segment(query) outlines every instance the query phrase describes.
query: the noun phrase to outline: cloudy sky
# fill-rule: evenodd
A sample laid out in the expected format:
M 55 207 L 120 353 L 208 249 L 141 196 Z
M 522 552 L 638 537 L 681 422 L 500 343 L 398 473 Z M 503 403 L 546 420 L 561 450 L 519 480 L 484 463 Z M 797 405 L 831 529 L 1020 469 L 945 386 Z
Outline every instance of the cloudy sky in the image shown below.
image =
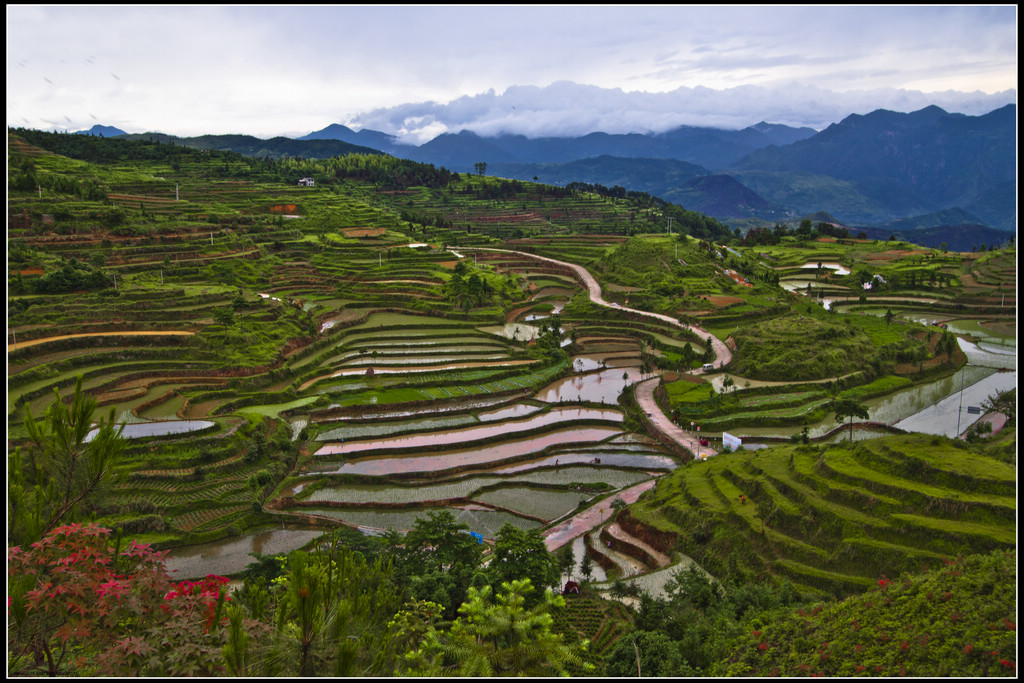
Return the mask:
M 762 121 L 822 128 L 848 115 L 884 108 L 908 112 L 934 103 L 950 111 L 978 115 L 1017 100 L 1017 6 L 790 6 L 390 6 L 232 7 L 7 5 L 7 125 L 79 131 L 101 123 L 133 132 L 158 131 L 186 136 L 207 133 L 300 136 L 334 123 L 385 131 L 415 142 L 466 128 L 484 135 L 508 132 L 536 135 L 660 131 L 684 124 L 740 128 Z

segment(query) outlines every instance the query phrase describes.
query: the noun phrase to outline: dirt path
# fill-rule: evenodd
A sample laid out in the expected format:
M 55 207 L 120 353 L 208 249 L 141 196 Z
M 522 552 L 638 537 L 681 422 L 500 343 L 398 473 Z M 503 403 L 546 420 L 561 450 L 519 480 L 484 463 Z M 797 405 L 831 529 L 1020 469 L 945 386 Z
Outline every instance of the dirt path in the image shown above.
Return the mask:
M 707 457 L 717 453 L 712 447 L 701 447 L 697 436 L 683 430 L 664 414 L 654 397 L 654 393 L 660 381 L 660 377 L 655 377 L 636 384 L 634 390 L 636 399 L 647 418 L 656 430 L 693 453 L 695 457 Z
M 524 252 L 496 249 L 480 248 L 477 250 L 514 254 L 547 262 L 571 269 L 587 287 L 590 298 L 596 304 L 633 313 L 671 324 L 676 327 L 696 334 L 702 338 L 711 340 L 711 347 L 715 354 L 716 361 L 714 365 L 719 369 L 732 360 L 732 353 L 725 343 L 702 328 L 683 324 L 677 319 L 670 316 L 610 304 L 603 299 L 601 287 L 594 277 L 582 266 Z M 653 378 L 641 383 L 635 389 L 637 399 L 649 419 L 656 429 L 670 439 L 683 446 L 697 457 L 705 457 L 717 453 L 709 447 L 700 447 L 697 436 L 689 434 L 678 427 L 664 414 L 654 399 L 654 390 L 661 379 Z M 689 374 L 703 374 L 703 368 L 689 372 Z
M 606 522 L 614 515 L 610 499 L 593 506 L 544 532 L 546 546 L 549 551 L 553 551 Z M 628 504 L 635 502 L 642 493 L 654 487 L 657 479 L 651 479 L 621 491 L 614 496 L 620 498 Z
M 629 534 L 616 523 L 612 523 L 607 528 L 608 533 L 614 538 L 641 549 L 646 552 L 649 556 L 655 560 L 657 570 L 667 566 L 671 563 L 671 559 L 666 555 L 655 549 L 646 543 Z
M 573 270 L 587 288 L 591 301 L 599 305 L 640 315 L 668 323 L 674 326 L 694 333 L 703 339 L 711 338 L 711 345 L 716 357 L 715 365 L 717 369 L 731 362 L 732 354 L 724 342 L 714 337 L 708 332 L 700 327 L 682 324 L 677 318 L 666 315 L 653 313 L 609 303 L 603 299 L 601 286 L 591 274 L 584 267 L 574 264 L 523 252 L 507 250 L 484 248 L 474 248 L 475 250 L 514 254 L 555 264 Z M 702 370 L 697 370 L 692 374 L 700 374 Z
M 636 576 L 645 573 L 649 568 L 642 562 L 631 556 L 611 548 L 610 546 L 602 544 L 600 537 L 600 530 L 594 530 L 589 535 L 591 547 L 592 551 L 604 556 L 613 562 L 619 567 L 622 577 Z
M 59 340 L 89 337 L 106 336 L 186 336 L 196 334 L 192 331 L 117 331 L 105 332 L 83 333 L 68 335 L 64 335 L 31 340 L 8 345 L 7 349 L 9 353 L 15 350 L 30 347 L 36 345 Z

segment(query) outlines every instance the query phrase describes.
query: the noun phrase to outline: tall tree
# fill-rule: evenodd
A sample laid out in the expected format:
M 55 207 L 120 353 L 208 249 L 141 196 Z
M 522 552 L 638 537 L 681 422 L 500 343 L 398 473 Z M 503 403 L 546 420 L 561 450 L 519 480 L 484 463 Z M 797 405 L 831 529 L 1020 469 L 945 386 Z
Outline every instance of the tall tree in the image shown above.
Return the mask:
M 580 564 L 580 569 L 581 573 L 588 582 L 593 574 L 593 561 L 589 554 L 585 552 Z
M 500 591 L 494 599 L 490 585 L 480 589 L 471 588 L 468 601 L 459 609 L 461 615 L 448 632 L 440 632 L 432 627 L 424 639 L 422 647 L 406 657 L 417 664 L 412 673 L 431 676 L 544 676 L 567 675 L 592 671 L 595 667 L 584 660 L 586 645 L 565 645 L 560 634 L 553 633 L 551 610 L 565 607 L 564 599 L 547 590 L 544 600 L 532 608 L 526 607 L 527 597 L 535 591 L 529 579 L 503 583 Z
M 997 412 L 1005 415 L 1009 423 L 1015 423 L 1015 419 L 1016 409 L 1015 405 L 1016 389 L 1012 389 L 1007 391 L 1000 391 L 995 394 L 988 397 L 982 404 L 983 409 L 987 412 Z
M 54 399 L 40 420 L 34 418 L 27 404 L 25 426 L 33 445 L 25 458 L 17 448 L 9 461 L 9 544 L 26 544 L 37 540 L 59 525 L 74 521 L 83 501 L 100 487 L 124 452 L 123 425 L 115 427 L 113 407 L 106 421 L 101 419 L 94 433 L 90 434 L 97 402 L 95 398 L 84 394 L 82 388 L 83 377 L 79 375 L 70 403 L 63 402 L 58 390 L 54 388 Z
M 224 327 L 224 339 L 227 339 L 228 328 L 231 326 L 234 318 L 234 310 L 231 308 L 216 308 L 213 312 L 215 322 Z
M 557 561 L 547 549 L 543 538 L 537 529 L 521 530 L 507 522 L 497 533 L 494 556 L 489 566 L 495 585 L 527 577 L 539 591 L 557 585 L 560 575 Z M 530 598 L 534 601 L 541 599 L 542 595 Z
M 867 408 L 862 404 L 852 399 L 847 399 L 837 398 L 831 403 L 830 407 L 834 412 L 836 421 L 841 423 L 849 417 L 850 435 L 850 440 L 852 440 L 852 421 L 854 417 L 865 419 L 869 419 L 869 413 Z
M 399 574 L 415 598 L 422 600 L 429 600 L 444 606 L 447 618 L 454 618 L 460 604 L 464 601 L 466 593 L 482 563 L 483 547 L 469 532 L 468 525 L 458 523 L 451 511 L 443 510 L 417 519 L 412 530 L 402 540 L 402 546 L 397 552 Z
M 572 546 L 571 544 L 567 544 L 560 549 L 556 555 L 561 575 L 566 577 L 567 581 L 572 579 L 572 572 L 576 564 Z

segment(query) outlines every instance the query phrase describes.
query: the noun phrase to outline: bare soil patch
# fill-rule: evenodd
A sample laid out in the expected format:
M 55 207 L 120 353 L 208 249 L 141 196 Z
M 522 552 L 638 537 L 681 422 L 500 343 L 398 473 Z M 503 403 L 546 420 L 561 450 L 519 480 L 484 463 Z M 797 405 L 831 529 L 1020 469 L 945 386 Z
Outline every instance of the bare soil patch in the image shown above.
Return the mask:
M 669 380 L 667 374 L 664 376 L 666 382 L 673 381 L 683 381 L 696 384 L 701 384 L 707 382 L 702 377 L 685 373 L 679 373 L 676 380 Z
M 355 238 L 356 237 L 378 237 L 384 235 L 386 231 L 386 228 L 357 227 L 353 228 L 343 228 L 342 231 L 345 237 Z
M 724 307 L 735 304 L 743 303 L 745 301 L 739 297 L 720 295 L 710 295 L 705 298 L 713 305 L 719 307 Z
M 1012 320 L 1004 320 L 1000 321 L 984 321 L 980 323 L 981 326 L 998 334 L 1005 335 L 1012 335 L 1016 333 L 1016 321 Z
M 181 336 L 194 335 L 196 332 L 188 331 L 176 331 L 168 330 L 166 331 L 118 331 L 72 334 L 31 340 L 8 345 L 8 353 L 14 350 L 58 340 L 87 337 L 106 336 Z

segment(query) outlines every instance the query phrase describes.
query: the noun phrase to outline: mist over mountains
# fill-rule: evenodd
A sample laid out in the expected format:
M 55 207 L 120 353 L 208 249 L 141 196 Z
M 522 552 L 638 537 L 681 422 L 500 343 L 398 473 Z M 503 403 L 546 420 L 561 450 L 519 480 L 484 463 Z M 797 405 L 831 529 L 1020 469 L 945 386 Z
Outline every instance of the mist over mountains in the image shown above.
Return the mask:
M 749 226 L 745 221 L 782 222 L 823 211 L 851 228 L 871 228 L 924 235 L 922 229 L 969 226 L 957 233 L 956 243 L 999 242 L 997 234 L 972 235 L 982 228 L 1006 232 L 1016 231 L 1016 105 L 1009 104 L 976 116 L 950 112 L 931 104 L 910 113 L 882 110 L 850 115 L 820 131 L 767 121 L 738 129 L 683 125 L 658 132 L 591 132 L 583 135 L 533 137 L 520 133 L 501 133 L 489 136 L 468 130 L 440 134 L 416 146 L 405 138 L 378 130 L 333 124 L 297 139 L 207 135 L 195 138 L 172 138 L 191 146 L 235 151 L 254 156 L 322 158 L 356 151 L 365 153 L 374 150 L 460 172 L 473 172 L 479 162 L 487 163 L 487 174 L 559 185 L 581 182 L 646 192 L 716 218 Z M 116 128 L 94 127 L 93 134 L 119 134 Z
M 774 221 L 825 210 L 847 225 L 881 225 L 905 218 L 959 208 L 974 218 L 967 222 L 1010 232 L 1016 229 L 1016 106 L 1011 104 L 979 116 L 950 113 L 933 104 L 911 113 L 877 110 L 864 115 L 853 114 L 821 131 L 763 122 L 740 130 L 684 126 L 660 133 L 592 133 L 577 137 L 532 138 L 508 134 L 486 137 L 470 131 L 443 134 L 419 146 L 404 145 L 396 137 L 365 129 L 358 132 L 337 124 L 303 137 L 308 140 L 331 138 L 380 148 L 388 153 L 469 173 L 477 162 L 487 162 L 489 171 L 499 176 L 557 184 L 580 181 L 647 192 L 723 220 L 746 218 Z
M 420 102 L 376 109 L 340 120 L 354 130 L 384 131 L 403 143 L 418 145 L 444 134 L 468 130 L 487 138 L 519 134 L 531 138 L 580 137 L 598 131 L 610 134 L 663 133 L 684 126 L 737 130 L 746 129 L 759 120 L 796 128 L 823 129 L 853 113 L 866 114 L 881 108 L 905 113 L 934 105 L 949 110 L 977 116 L 1016 101 L 1016 91 L 993 93 L 948 91 L 928 93 L 894 88 L 837 91 L 795 81 L 770 87 L 749 85 L 720 89 L 704 87 L 681 87 L 668 92 L 634 92 L 558 80 L 546 86 L 513 86 L 498 94 L 493 90 L 444 102 Z

